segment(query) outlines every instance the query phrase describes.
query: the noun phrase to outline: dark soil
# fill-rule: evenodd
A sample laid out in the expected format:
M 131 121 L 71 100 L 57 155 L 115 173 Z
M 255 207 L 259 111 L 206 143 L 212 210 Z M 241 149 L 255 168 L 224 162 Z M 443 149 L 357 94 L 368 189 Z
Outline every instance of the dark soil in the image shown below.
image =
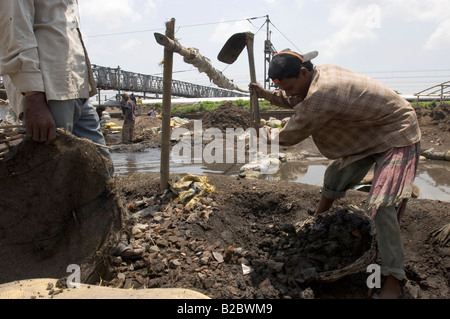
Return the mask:
M 299 299 L 370 298 L 373 291 L 367 287 L 368 272 L 366 267 L 373 263 L 380 264 L 378 256 L 369 254 L 374 246 L 367 217 L 360 210 L 368 194 L 351 190 L 344 199 L 337 201 L 329 213 L 314 220 L 310 219 L 320 200 L 320 187 L 297 183 L 242 178 L 218 175 L 207 175 L 207 181 L 186 185 L 186 191 L 196 190 L 179 201 L 179 190 L 161 190 L 159 173 L 142 173 L 114 177 L 114 190 L 109 183 L 100 187 L 100 194 L 86 190 L 86 196 L 93 196 L 94 200 L 82 207 L 70 207 L 70 239 L 81 237 L 95 238 L 104 246 L 105 230 L 117 230 L 117 225 L 109 224 L 108 216 L 114 216 L 116 222 L 125 213 L 124 234 L 130 244 L 145 250 L 144 255 L 133 260 L 104 253 L 101 275 L 94 284 L 125 289 L 162 288 L 185 288 L 198 291 L 212 298 L 235 299 Z M 401 225 L 406 258 L 405 268 L 408 279 L 405 285 L 404 298 L 427 299 L 450 299 L 450 244 L 434 237 L 434 232 L 450 222 L 450 201 L 411 199 Z M 423 135 L 422 148 L 441 152 L 450 150 L 450 134 L 447 107 L 442 107 L 432 112 L 418 110 Z M 152 126 L 160 124 L 159 120 L 141 116 L 136 121 L 135 144 L 123 146 L 117 134 L 107 135 L 107 140 L 114 151 L 141 151 L 148 147 L 160 147 L 160 135 L 152 132 Z M 206 124 L 216 127 L 246 127 L 245 117 L 229 104 L 204 116 Z M 44 217 L 51 217 L 54 201 L 48 195 L 63 197 L 62 190 L 68 191 L 86 184 L 82 177 L 90 175 L 73 168 L 66 169 L 77 183 L 65 180 L 60 190 L 52 190 L 47 196 L 41 208 Z M 34 163 L 36 177 L 30 190 L 47 183 L 52 184 L 52 162 L 42 155 L 43 163 L 22 160 L 13 171 L 28 170 L 28 163 Z M 2 211 L 10 210 L 18 202 L 25 212 L 29 203 L 23 201 L 23 187 L 28 185 L 25 180 L 15 184 L 14 192 L 3 192 L 7 206 Z M 310 138 L 297 145 L 279 151 L 319 153 Z M 89 159 L 84 159 L 78 169 L 89 169 Z M 66 261 L 60 260 L 58 272 L 65 272 Z M 51 242 L 60 250 L 65 247 L 52 238 Z M 4 167 L 5 175 L 12 180 L 11 169 Z M 12 261 L 16 257 L 12 251 L 6 250 Z M 200 196 L 193 196 L 202 190 L 208 190 Z M 16 273 L 11 270 L 2 272 L 7 275 Z M 71 248 L 76 247 L 77 241 L 72 241 Z M 85 156 L 82 148 L 78 156 Z M 171 175 L 171 182 L 179 176 Z M 92 214 L 97 208 L 101 214 Z M 64 206 L 71 203 L 58 201 Z M 15 220 L 5 219 L 4 224 Z M 5 239 L 0 232 L 0 242 Z M 39 200 L 33 203 L 39 208 Z M 15 260 L 18 266 L 22 260 Z
M 299 224 L 311 218 L 310 214 L 317 206 L 320 196 L 320 187 L 296 183 L 249 179 L 208 174 L 209 184 L 215 186 L 215 191 L 202 197 L 190 205 L 182 204 L 173 192 L 160 190 L 159 174 L 149 173 L 116 177 L 117 186 L 129 215 L 127 227 L 129 240 L 132 245 L 145 248 L 144 257 L 134 260 L 113 257 L 108 274 L 102 281 L 102 285 L 125 288 L 183 287 L 199 291 L 213 298 L 356 298 L 360 299 L 369 298 L 373 292 L 366 284 L 369 273 L 364 269 L 339 277 L 340 271 L 370 250 L 367 219 L 346 221 L 350 211 L 358 211 L 366 199 L 367 193 L 350 190 L 346 197 L 338 201 L 328 215 L 324 215 L 322 219 L 340 216 L 340 222 L 329 220 L 321 233 L 304 226 L 300 231 Z M 433 239 L 432 232 L 450 222 L 450 202 L 411 199 L 401 225 L 406 257 L 406 271 L 408 279 L 404 291 L 404 298 L 431 299 L 450 299 L 450 245 Z M 445 108 L 434 112 L 418 111 L 423 135 L 422 149 L 450 150 L 450 126 Z M 235 127 L 230 106 L 204 116 L 212 126 Z M 311 138 L 287 150 L 317 152 Z M 327 271 L 336 274 L 339 279 L 330 282 L 321 280 L 320 274 Z M 365 263 L 381 263 L 376 256 L 372 261 Z M 342 234 L 341 238 L 333 237 L 333 232 Z M 238 128 L 246 125 L 240 122 Z

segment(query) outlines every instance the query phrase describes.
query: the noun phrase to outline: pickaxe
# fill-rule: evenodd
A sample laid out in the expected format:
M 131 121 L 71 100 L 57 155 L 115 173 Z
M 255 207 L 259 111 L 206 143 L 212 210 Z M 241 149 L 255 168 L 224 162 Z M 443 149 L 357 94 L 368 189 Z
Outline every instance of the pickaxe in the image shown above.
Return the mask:
M 241 33 L 237 33 L 230 37 L 223 47 L 218 56 L 218 60 L 224 63 L 230 64 L 234 63 L 241 53 L 245 47 L 247 47 L 249 62 L 250 71 L 251 83 L 256 83 L 256 76 L 254 54 L 254 34 L 250 32 L 245 32 Z M 260 122 L 260 118 L 258 98 L 257 94 L 252 89 L 250 97 L 250 106 L 251 120 L 259 124 Z

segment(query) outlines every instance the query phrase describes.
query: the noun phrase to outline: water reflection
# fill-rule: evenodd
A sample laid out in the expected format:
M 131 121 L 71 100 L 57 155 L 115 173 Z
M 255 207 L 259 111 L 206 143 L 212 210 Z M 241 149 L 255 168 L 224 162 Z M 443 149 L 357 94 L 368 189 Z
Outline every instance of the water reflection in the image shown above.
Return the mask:
M 427 161 L 420 163 L 417 175 L 414 184 L 418 186 L 420 190 L 419 198 L 450 201 L 450 162 L 446 161 Z M 283 163 L 277 173 L 269 175 L 263 175 L 264 179 L 269 180 L 286 181 L 302 183 L 318 186 L 322 185 L 324 172 L 329 161 L 321 159 L 307 161 Z M 156 148 L 137 153 L 112 153 L 116 174 L 121 175 L 130 174 L 140 172 L 154 172 L 158 173 L 160 170 L 160 149 Z M 197 175 L 206 174 L 219 174 L 233 176 L 237 175 L 242 164 L 179 164 L 170 162 L 170 173 L 189 173 Z

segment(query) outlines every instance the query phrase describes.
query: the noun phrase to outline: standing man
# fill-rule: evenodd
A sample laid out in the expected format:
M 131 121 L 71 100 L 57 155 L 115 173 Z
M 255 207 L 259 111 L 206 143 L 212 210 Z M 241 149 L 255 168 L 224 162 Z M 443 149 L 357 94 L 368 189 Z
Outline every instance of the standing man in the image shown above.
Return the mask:
M 334 160 L 326 170 L 321 198 L 316 211 L 316 216 L 330 209 L 334 201 L 345 196 L 347 190 L 358 184 L 375 163 L 375 174 L 365 208 L 370 211 L 376 227 L 378 247 L 381 259 L 381 271 L 385 278 L 380 294 L 381 298 L 399 298 L 401 294 L 401 283 L 405 280 L 403 243 L 399 224 L 408 199 L 411 195 L 420 152 L 419 143 L 421 136 L 415 111 L 407 101 L 385 85 L 367 77 L 334 65 L 313 66 L 310 60 L 319 54 L 314 52 L 303 55 L 289 50 L 284 50 L 274 55 L 269 67 L 269 76 L 281 90 L 274 91 L 266 90 L 258 83 L 251 83 L 250 88 L 256 91 L 259 97 L 269 100 L 272 104 L 291 109 L 295 112 L 278 136 L 280 145 L 294 145 L 311 136 L 319 150 L 326 157 Z
M 136 109 L 136 105 L 127 93 L 126 93 L 122 95 L 123 101 L 125 102 L 124 109 L 124 122 L 122 130 L 122 143 L 125 144 L 130 144 L 133 142 L 134 134 L 135 117 Z
M 106 145 L 100 126 L 99 115 L 88 99 L 97 93 L 90 62 L 81 36 L 78 6 L 77 0 L 0 0 L 0 74 L 4 79 L 8 97 L 17 114 L 23 116 L 27 137 L 39 143 L 51 143 L 56 137 L 56 128 L 63 128 L 80 137 L 89 139 L 98 144 Z M 120 243 L 117 247 L 116 254 L 129 258 L 133 258 L 142 255 L 142 251 Z M 100 152 L 111 162 L 109 172 L 112 178 L 114 169 L 109 151 L 105 148 L 99 148 Z
M 137 110 L 137 106 L 138 108 L 137 103 L 138 105 L 137 101 L 136 97 L 135 97 L 134 93 L 131 93 L 130 98 L 134 103 L 136 107 L 136 112 Z M 140 113 L 139 114 L 140 116 Z
M 142 106 L 143 102 L 141 97 L 138 97 L 137 102 L 137 107 L 138 115 L 141 115 L 142 113 Z
M 24 121 L 27 138 L 43 143 L 51 143 L 56 137 L 56 128 L 64 128 L 79 137 L 87 138 L 98 144 L 106 145 L 100 127 L 97 112 L 88 99 L 97 93 L 89 59 L 81 35 L 77 0 L 22 0 L 20 1 L 0 1 L 0 74 L 4 77 L 7 94 L 16 113 Z M 100 152 L 111 162 L 110 174 L 114 174 L 110 152 L 105 148 L 99 148 Z

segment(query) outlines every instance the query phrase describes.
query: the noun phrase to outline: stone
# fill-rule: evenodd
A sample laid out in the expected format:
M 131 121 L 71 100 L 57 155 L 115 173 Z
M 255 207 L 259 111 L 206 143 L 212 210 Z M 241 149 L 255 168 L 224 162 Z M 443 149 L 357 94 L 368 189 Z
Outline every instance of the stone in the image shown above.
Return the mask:
M 267 266 L 270 271 L 274 273 L 276 273 L 281 272 L 284 266 L 284 263 L 282 262 L 278 262 L 271 260 L 269 260 Z
M 177 259 L 173 259 L 169 261 L 169 267 L 173 269 L 175 269 L 179 267 L 180 265 L 181 267 L 181 262 Z
M 212 254 L 215 260 L 220 263 L 224 262 L 224 258 L 223 258 L 222 254 L 221 254 L 217 252 L 213 252 Z

